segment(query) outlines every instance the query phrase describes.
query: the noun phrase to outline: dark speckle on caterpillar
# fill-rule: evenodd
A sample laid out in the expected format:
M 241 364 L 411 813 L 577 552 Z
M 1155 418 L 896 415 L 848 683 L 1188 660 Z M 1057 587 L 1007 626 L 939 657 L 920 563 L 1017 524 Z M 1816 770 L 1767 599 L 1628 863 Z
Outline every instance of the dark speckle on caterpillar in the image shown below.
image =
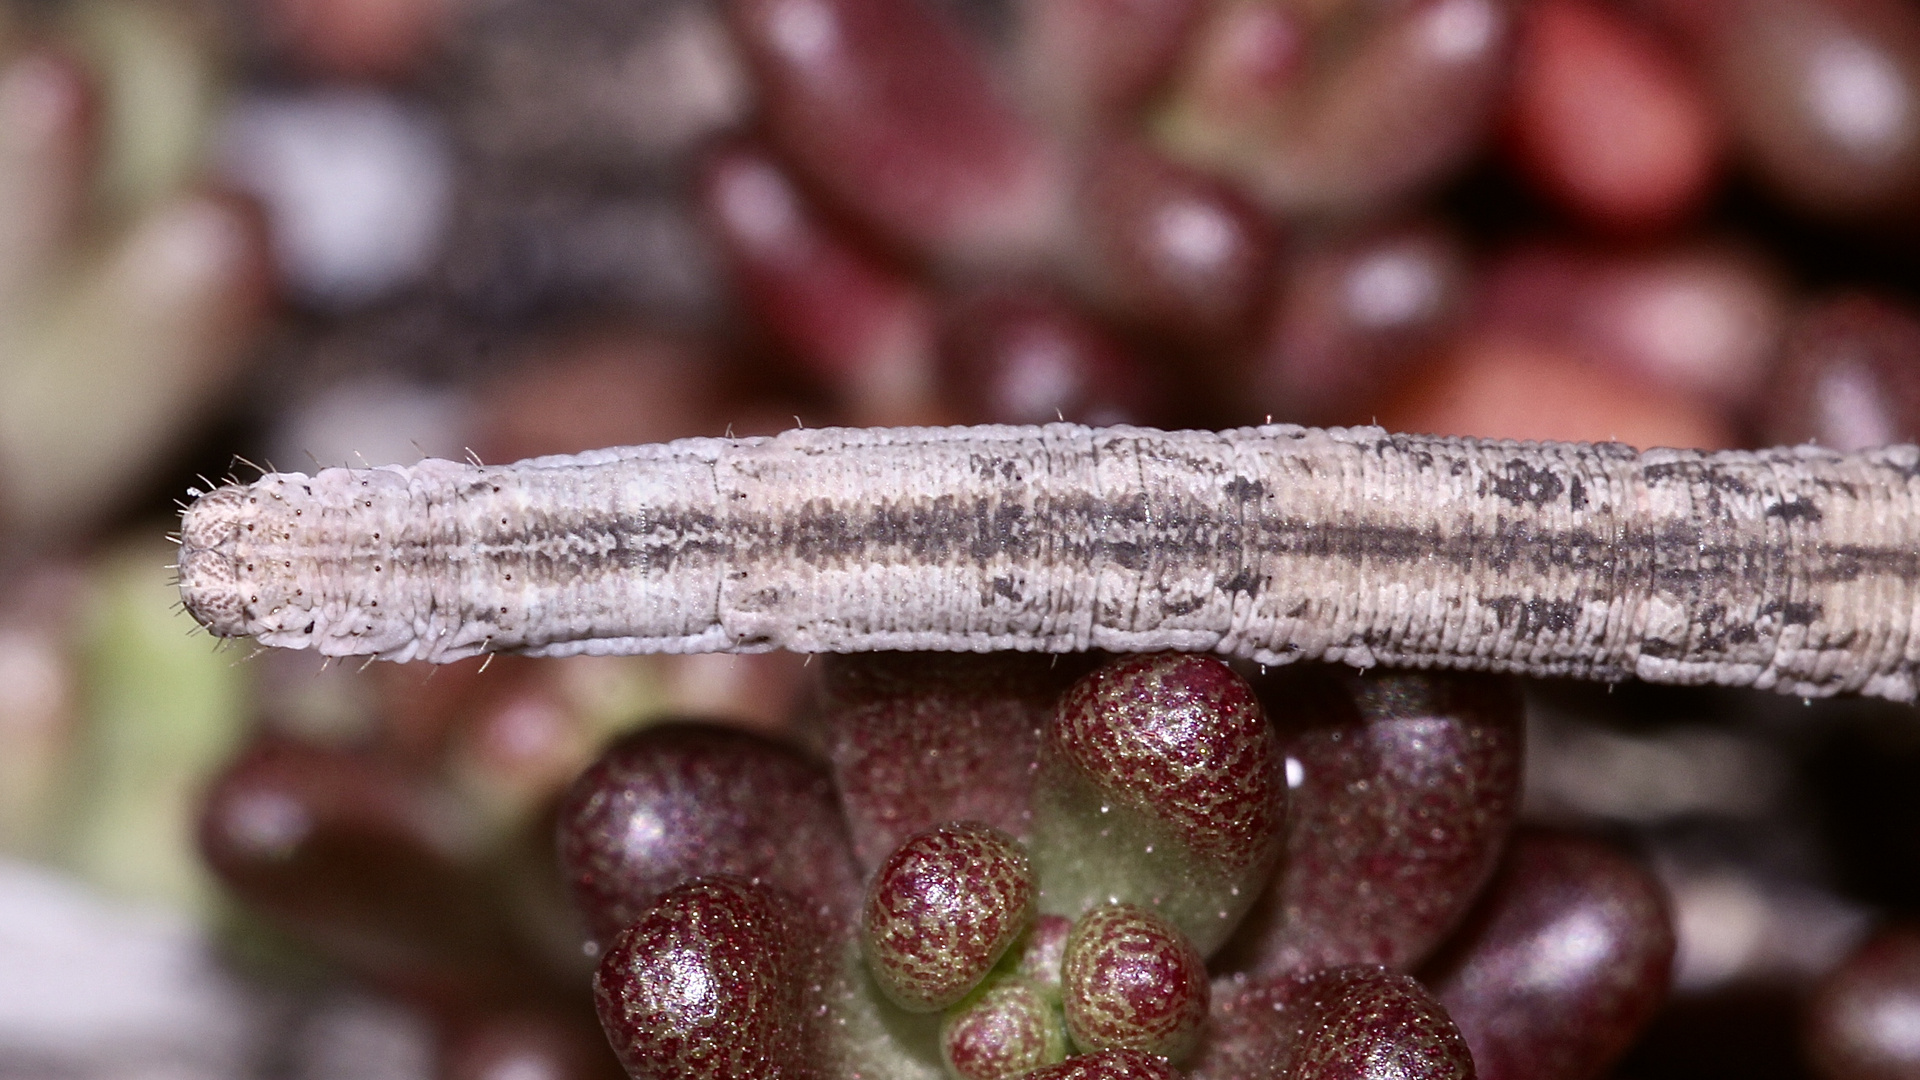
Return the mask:
M 1908 445 L 1846 456 L 1810 447 L 1719 454 L 1579 444 L 1527 444 L 1271 426 L 1215 433 L 1056 426 L 794 431 L 762 439 L 697 439 L 486 467 L 430 459 L 413 466 L 271 475 L 202 495 L 185 512 L 179 573 L 186 608 L 213 633 L 326 653 L 441 662 L 496 650 L 538 654 L 793 650 L 1213 651 L 1276 664 L 1298 659 L 1505 671 L 1532 675 L 1754 686 L 1807 696 L 1852 692 L 1911 701 L 1920 659 L 1920 451 Z

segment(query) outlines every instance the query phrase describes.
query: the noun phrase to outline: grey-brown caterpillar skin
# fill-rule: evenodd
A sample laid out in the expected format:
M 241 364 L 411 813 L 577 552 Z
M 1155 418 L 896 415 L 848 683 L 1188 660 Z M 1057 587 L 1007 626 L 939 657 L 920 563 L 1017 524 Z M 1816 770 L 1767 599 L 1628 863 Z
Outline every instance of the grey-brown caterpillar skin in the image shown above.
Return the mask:
M 1812 696 L 1851 692 L 1912 701 L 1920 657 L 1920 448 L 1902 446 L 1846 456 L 1810 447 L 1711 454 L 1599 444 L 1530 444 L 1271 426 L 1214 433 L 1057 426 L 793 431 L 772 438 L 688 440 L 486 467 L 430 459 L 413 466 L 271 475 L 203 495 L 185 512 L 179 573 L 186 608 L 215 634 L 326 653 L 441 662 L 498 650 L 536 654 L 792 650 L 1213 651 L 1276 665 L 1298 659 L 1761 688 Z

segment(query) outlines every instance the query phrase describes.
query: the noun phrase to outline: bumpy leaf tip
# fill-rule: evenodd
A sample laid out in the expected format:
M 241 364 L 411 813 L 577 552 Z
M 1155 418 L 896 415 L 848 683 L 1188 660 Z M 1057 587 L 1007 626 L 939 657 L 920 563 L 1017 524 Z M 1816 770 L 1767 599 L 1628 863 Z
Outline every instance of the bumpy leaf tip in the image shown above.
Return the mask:
M 1032 921 L 1035 893 L 1030 860 L 1017 841 L 995 828 L 971 821 L 941 826 L 913 836 L 884 861 L 869 886 L 861 923 L 862 946 L 876 982 L 893 1002 L 910 1011 L 927 1012 L 953 1005 L 975 987 Z
M 1171 922 L 1143 908 L 1123 904 L 1098 907 L 1077 922 L 1067 942 L 1062 969 L 1062 1000 L 1068 1034 L 1082 1050 L 1121 1048 L 1138 1050 L 1179 1061 L 1191 1049 L 1209 1010 L 1210 990 L 1204 959 Z
M 1125 900 L 1164 914 L 1206 954 L 1225 940 L 1272 873 L 1284 843 L 1285 785 L 1281 747 L 1250 687 L 1225 664 L 1212 658 L 1179 654 L 1153 654 L 1120 659 L 1086 676 L 1070 689 L 1043 737 L 1035 799 L 1034 855 L 1041 886 L 1041 910 L 1076 918 L 1098 904 Z

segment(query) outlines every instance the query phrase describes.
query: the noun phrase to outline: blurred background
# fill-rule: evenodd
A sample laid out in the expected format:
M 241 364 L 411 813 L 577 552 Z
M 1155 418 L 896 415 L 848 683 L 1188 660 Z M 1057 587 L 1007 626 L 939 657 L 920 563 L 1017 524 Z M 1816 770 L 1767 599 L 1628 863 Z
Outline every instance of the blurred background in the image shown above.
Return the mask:
M 1816 441 L 1848 450 L 1920 436 L 1920 5 L 1891 0 L 0 0 L 0 1078 L 546 1078 L 603 1076 L 608 1064 L 584 1002 L 583 936 L 559 896 L 547 820 L 555 795 L 612 733 L 667 714 L 712 716 L 771 731 L 808 706 L 813 673 L 793 656 L 495 661 L 489 670 L 342 666 L 215 645 L 173 605 L 166 534 L 189 490 L 258 471 L 473 455 L 489 463 L 609 445 L 818 425 L 1072 421 L 1215 427 L 1274 421 L 1710 448 Z M 1642 852 L 1670 890 L 1681 938 L 1675 996 L 1620 1076 L 1805 1077 L 1801 1009 L 1812 989 L 1874 928 L 1920 912 L 1920 725 L 1906 708 L 1717 692 L 1541 685 L 1532 688 L 1526 817 L 1601 831 Z

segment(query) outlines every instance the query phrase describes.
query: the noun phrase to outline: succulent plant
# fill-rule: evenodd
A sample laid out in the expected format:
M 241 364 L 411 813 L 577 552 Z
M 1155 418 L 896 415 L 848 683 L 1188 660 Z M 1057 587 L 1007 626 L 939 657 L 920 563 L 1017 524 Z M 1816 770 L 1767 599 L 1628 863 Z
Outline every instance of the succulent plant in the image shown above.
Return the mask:
M 682 726 L 625 740 L 575 788 L 568 805 L 603 809 L 562 817 L 563 851 L 602 851 L 580 840 L 630 834 L 655 803 L 631 795 L 696 745 L 709 780 L 680 788 L 672 804 L 698 843 L 663 847 L 660 867 L 622 863 L 638 912 L 602 961 L 598 985 L 604 1020 L 635 1077 L 731 1076 L 749 1060 L 778 1075 L 904 1080 L 1172 1076 L 1184 1063 L 1195 1077 L 1466 1079 L 1474 1075 L 1469 1041 L 1442 1003 L 1455 1002 L 1492 1061 L 1537 1061 L 1541 1078 L 1578 1080 L 1642 1024 L 1665 990 L 1663 978 L 1611 979 L 1606 973 L 1658 968 L 1671 929 L 1641 870 L 1587 842 L 1529 837 L 1434 969 L 1436 992 L 1376 961 L 1409 967 L 1450 935 L 1499 863 L 1515 808 L 1518 716 L 1509 687 L 1484 677 L 1414 675 L 1286 680 L 1264 687 L 1281 720 L 1270 722 L 1249 682 L 1215 659 L 1161 654 L 1115 658 L 1070 685 L 1035 740 L 1009 738 L 999 748 L 1017 768 L 977 745 L 962 760 L 981 777 L 1033 774 L 1031 849 L 1009 831 L 977 821 L 942 821 L 905 837 L 873 867 L 863 906 L 800 896 L 821 877 L 765 860 L 758 882 L 729 877 L 767 839 L 761 830 L 699 826 L 734 821 L 753 782 L 800 826 L 807 862 L 836 866 L 851 844 L 812 819 L 814 786 L 766 781 L 770 761 L 805 778 L 804 757 L 752 737 Z M 824 720 L 828 746 L 861 743 L 855 778 L 876 776 L 878 754 L 929 745 L 928 734 L 905 737 L 898 718 L 965 728 L 1006 707 L 1025 660 L 943 658 L 914 708 L 907 657 L 841 661 L 841 716 Z M 1555 899 L 1593 891 L 1539 892 L 1559 865 L 1583 881 L 1616 881 L 1621 949 L 1600 959 L 1593 979 L 1573 973 L 1534 1009 L 1526 1045 L 1500 1044 L 1498 1001 L 1516 1002 L 1526 948 L 1549 948 Z M 963 795 L 857 782 L 843 797 L 871 822 L 911 820 L 888 812 L 887 790 L 918 816 L 965 800 Z M 662 996 L 679 964 L 694 964 L 711 998 L 677 1035 L 638 1003 Z M 1285 922 L 1236 925 L 1239 914 L 1260 897 L 1284 897 Z M 716 1056 L 708 1073 L 675 1072 L 707 1042 Z M 1213 962 L 1189 925 L 1231 943 Z M 693 883 L 652 891 L 664 874 L 694 875 Z M 876 723 L 894 733 L 884 740 L 857 736 Z M 1300 873 L 1329 875 L 1329 881 L 1288 882 Z M 1415 889 L 1429 902 L 1396 908 Z M 1020 806 L 1018 793 L 988 803 Z

